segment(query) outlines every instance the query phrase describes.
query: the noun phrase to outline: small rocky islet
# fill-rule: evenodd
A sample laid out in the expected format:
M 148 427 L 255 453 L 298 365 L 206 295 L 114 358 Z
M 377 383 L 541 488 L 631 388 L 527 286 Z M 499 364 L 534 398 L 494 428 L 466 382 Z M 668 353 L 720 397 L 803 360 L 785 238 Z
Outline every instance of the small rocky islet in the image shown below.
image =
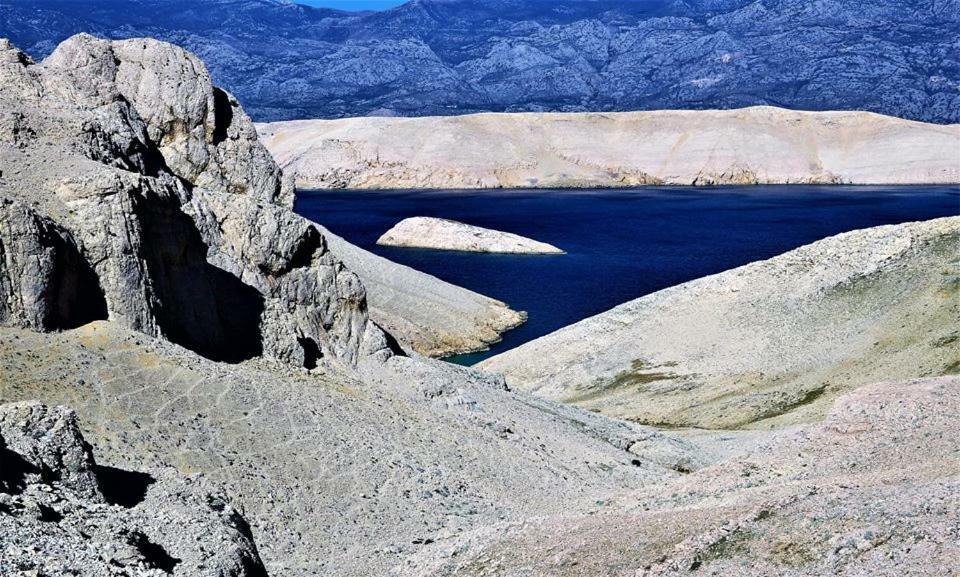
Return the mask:
M 863 230 L 832 237 L 789 253 L 645 297 L 490 360 L 478 369 L 456 367 L 420 354 L 480 346 L 523 318 L 503 304 L 367 253 L 292 212 L 292 188 L 236 99 L 214 85 L 201 60 L 176 46 L 148 39 L 107 41 L 79 34 L 37 64 L 7 41 L 0 44 L 0 438 L 0 573 L 6 575 L 361 576 L 613 575 L 651 577 L 709 572 L 726 575 L 937 575 L 960 564 L 956 535 L 960 478 L 958 287 L 958 217 Z
M 428 217 L 413 217 L 402 220 L 378 239 L 377 244 L 383 246 L 422 248 L 441 250 L 486 253 L 545 255 L 564 254 L 564 251 L 554 246 L 518 235 L 466 224 L 448 219 Z

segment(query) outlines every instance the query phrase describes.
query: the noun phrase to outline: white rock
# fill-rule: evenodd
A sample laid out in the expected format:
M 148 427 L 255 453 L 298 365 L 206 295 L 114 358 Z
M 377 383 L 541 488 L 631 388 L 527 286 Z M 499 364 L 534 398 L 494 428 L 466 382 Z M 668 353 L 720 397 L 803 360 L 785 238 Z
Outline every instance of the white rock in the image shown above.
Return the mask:
M 380 237 L 376 244 L 387 246 L 428 248 L 443 250 L 492 253 L 527 254 L 563 254 L 565 252 L 553 246 L 511 233 L 497 231 L 441 218 L 421 217 L 411 217 L 403 220 Z

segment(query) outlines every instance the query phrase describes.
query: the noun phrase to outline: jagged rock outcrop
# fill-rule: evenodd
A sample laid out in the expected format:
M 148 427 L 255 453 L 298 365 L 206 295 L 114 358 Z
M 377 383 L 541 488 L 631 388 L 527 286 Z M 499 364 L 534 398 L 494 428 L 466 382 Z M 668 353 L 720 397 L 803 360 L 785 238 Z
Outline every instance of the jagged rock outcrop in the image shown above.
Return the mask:
M 376 243 L 385 246 L 426 248 L 442 250 L 494 253 L 521 254 L 563 254 L 563 251 L 551 245 L 514 234 L 483 228 L 445 219 L 425 217 L 411 217 L 403 220 L 382 235 Z
M 960 373 L 960 216 L 866 229 L 837 235 L 775 257 L 673 287 L 624 304 L 479 363 L 478 368 L 505 375 L 509 386 L 643 423 L 685 427 L 734 428 L 749 426 L 774 427 L 821 419 L 838 396 L 859 386 L 888 379 L 904 379 Z
M 194 577 L 263 577 L 267 576 L 245 519 L 227 503 L 226 497 L 201 476 L 183 477 L 171 468 L 147 473 L 98 466 L 79 429 L 75 412 L 63 407 L 49 407 L 36 401 L 0 405 L 0 572 L 4 575 L 44 575 L 55 577 L 74 575 L 116 575 L 145 576 L 178 575 Z
M 92 318 L 108 318 L 145 333 L 169 338 L 215 359 L 240 360 L 261 354 L 307 367 L 324 355 L 354 364 L 361 355 L 387 348 L 382 335 L 367 319 L 362 284 L 328 252 L 316 227 L 290 213 L 291 191 L 282 182 L 279 169 L 256 139 L 252 124 L 229 96 L 213 87 L 201 62 L 177 47 L 151 40 L 109 42 L 80 34 L 64 43 L 38 66 L 5 43 L 1 108 L 17 120 L 0 155 L 0 193 L 3 197 L 4 247 L 9 256 L 0 276 L 9 296 L 0 308 L 13 324 L 41 329 L 75 326 Z M 34 249 L 44 257 L 28 271 Z M 67 275 L 84 281 L 62 282 Z
M 725 111 L 667 111 L 607 113 L 519 113 L 417 118 L 363 118 L 293 121 L 258 125 L 263 141 L 286 172 L 295 173 L 297 185 L 303 188 L 447 188 L 578 188 L 659 185 L 832 184 L 927 184 L 960 182 L 960 125 L 932 125 L 862 112 L 800 112 L 767 106 Z

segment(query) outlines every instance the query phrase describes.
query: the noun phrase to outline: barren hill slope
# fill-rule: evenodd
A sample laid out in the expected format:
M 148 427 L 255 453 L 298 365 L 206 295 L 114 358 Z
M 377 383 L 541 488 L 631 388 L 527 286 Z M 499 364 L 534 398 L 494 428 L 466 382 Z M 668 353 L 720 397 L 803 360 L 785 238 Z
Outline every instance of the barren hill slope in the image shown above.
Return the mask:
M 263 141 L 282 167 L 295 175 L 298 186 L 309 188 L 406 188 L 618 187 L 657 184 L 675 185 L 744 184 L 911 184 L 960 182 L 960 125 L 942 126 L 859 112 L 797 112 L 769 106 L 725 111 L 664 111 L 613 113 L 525 113 L 416 118 L 366 118 L 294 121 L 257 125 Z

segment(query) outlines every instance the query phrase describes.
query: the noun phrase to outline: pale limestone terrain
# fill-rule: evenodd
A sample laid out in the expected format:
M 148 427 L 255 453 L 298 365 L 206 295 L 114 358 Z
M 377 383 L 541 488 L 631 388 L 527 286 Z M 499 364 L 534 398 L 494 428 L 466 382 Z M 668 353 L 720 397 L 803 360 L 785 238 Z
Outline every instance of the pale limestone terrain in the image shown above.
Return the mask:
M 15 492 L 0 498 L 0 575 L 94 575 L 107 565 L 118 575 L 199 575 L 199 565 L 237 577 L 263 577 L 256 551 L 274 575 L 382 575 L 401 558 L 441 536 L 494 522 L 590 507 L 612 490 L 679 475 L 677 469 L 708 463 L 712 453 L 660 432 L 506 390 L 503 381 L 401 351 L 406 328 L 439 327 L 438 334 L 419 332 L 425 347 L 444 338 L 472 338 L 457 327 L 481 326 L 484 338 L 496 338 L 488 310 L 511 312 L 505 306 L 354 248 L 290 211 L 291 193 L 237 102 L 214 86 L 199 59 L 174 46 L 150 40 L 109 42 L 82 35 L 66 40 L 42 65 L 0 40 L 0 388 L 0 403 L 31 400 L 73 407 L 102 464 L 138 475 L 173 467 L 186 476 L 200 473 L 227 492 L 222 500 L 178 514 L 203 494 L 186 489 L 153 507 L 152 543 L 168 551 L 150 561 L 123 526 L 138 515 L 89 508 L 57 511 L 48 499 Z M 379 281 L 380 308 L 403 324 L 385 333 L 368 303 L 364 277 Z M 1 480 L 5 489 L 14 458 L 4 451 Z M 97 528 L 94 545 L 71 528 Z M 245 518 L 231 518 L 229 502 L 243 510 Z M 179 564 L 166 557 L 183 551 Z
M 41 65 L 0 40 L 0 403 L 39 400 L 0 409 L 0 573 L 14 577 L 95 575 L 210 577 L 424 575 L 641 576 L 697 572 L 722 575 L 941 575 L 960 558 L 958 515 L 960 378 L 911 378 L 957 371 L 958 218 L 859 231 L 655 295 L 638 308 L 662 347 L 624 329 L 636 303 L 581 334 L 582 359 L 570 343 L 528 351 L 529 366 L 549 373 L 552 358 L 567 375 L 582 360 L 599 410 L 636 408 L 637 394 L 663 415 L 631 417 L 687 427 L 657 428 L 606 416 L 510 388 L 502 377 L 435 361 L 404 350 L 420 339 L 421 346 L 461 346 L 498 331 L 485 322 L 513 323 L 505 306 L 362 251 L 290 211 L 291 192 L 236 100 L 213 86 L 200 60 L 174 46 L 149 40 L 107 42 L 80 35 L 65 42 Z
M 554 246 L 514 234 L 483 228 L 445 219 L 424 217 L 411 217 L 403 220 L 382 235 L 376 243 L 385 246 L 429 248 L 443 250 L 493 253 L 526 254 L 563 254 L 563 251 Z
M 503 302 L 481 295 L 406 266 L 395 263 L 353 245 L 318 224 L 318 230 L 322 231 L 330 248 L 347 267 L 361 278 L 366 292 L 369 314 L 376 324 L 398 339 L 401 345 L 418 353 L 432 357 L 440 357 L 458 353 L 486 350 L 490 344 L 501 341 L 501 333 L 518 326 L 526 320 L 526 314 L 512 310 Z
M 923 222 L 854 231 L 832 237 L 770 259 L 676 286 L 619 306 L 484 361 L 479 368 L 504 375 L 511 387 L 646 424 L 724 428 L 751 426 L 769 427 L 821 419 L 839 394 L 872 382 L 960 372 L 960 216 Z
M 294 173 L 298 187 L 380 189 L 407 188 L 432 189 L 594 187 L 616 187 L 646 185 L 771 184 L 787 183 L 906 184 L 960 182 L 960 127 L 928 124 L 862 112 L 797 112 L 768 106 L 726 111 L 666 111 L 611 113 L 547 113 L 481 114 L 451 117 L 401 118 L 363 118 L 291 121 L 256 125 L 263 142 L 286 172 Z

